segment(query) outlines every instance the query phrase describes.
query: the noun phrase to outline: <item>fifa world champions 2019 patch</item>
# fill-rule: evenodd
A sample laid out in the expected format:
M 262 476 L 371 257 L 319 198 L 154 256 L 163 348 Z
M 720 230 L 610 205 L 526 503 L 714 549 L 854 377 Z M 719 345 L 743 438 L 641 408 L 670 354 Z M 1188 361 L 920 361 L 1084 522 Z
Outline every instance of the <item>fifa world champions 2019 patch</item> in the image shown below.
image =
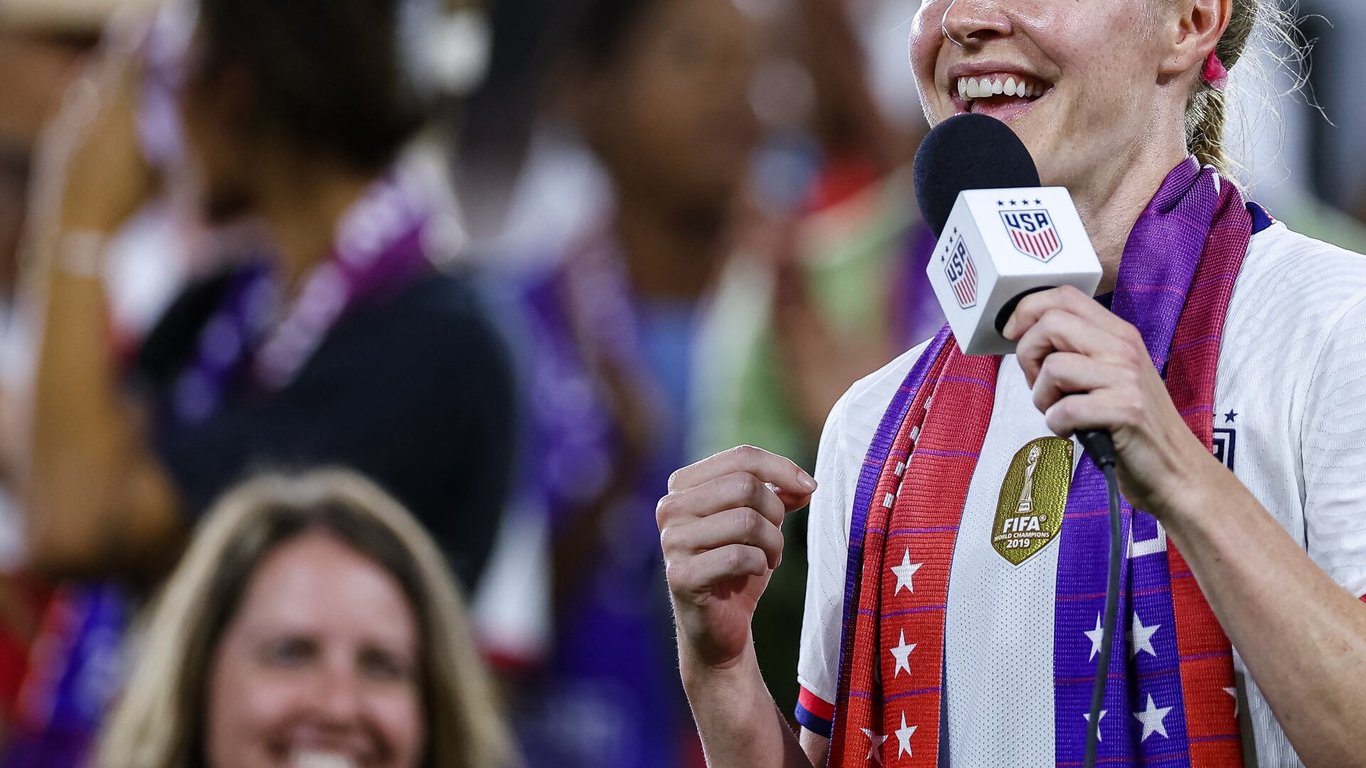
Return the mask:
M 1070 487 L 1073 470 L 1073 441 L 1058 437 L 1042 437 L 1027 443 L 1015 455 L 1003 480 L 992 530 L 992 547 L 1012 565 L 1019 565 L 1046 547 L 1059 533 Z

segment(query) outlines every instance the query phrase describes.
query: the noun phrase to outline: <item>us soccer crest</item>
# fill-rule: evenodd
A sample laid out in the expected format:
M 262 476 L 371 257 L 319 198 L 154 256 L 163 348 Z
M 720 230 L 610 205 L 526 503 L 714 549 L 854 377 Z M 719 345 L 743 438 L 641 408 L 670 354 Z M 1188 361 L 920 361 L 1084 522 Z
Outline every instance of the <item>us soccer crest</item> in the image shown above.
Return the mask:
M 1046 263 L 1062 251 L 1062 244 L 1048 210 L 1044 209 L 1000 211 L 999 213 L 1014 246 L 1019 252 Z
M 955 231 L 955 235 L 940 255 L 946 278 L 948 279 L 960 308 L 967 309 L 975 306 L 977 299 L 978 277 L 976 265 L 961 236 Z
M 1213 454 L 1218 459 L 1231 471 L 1235 469 L 1236 437 L 1237 439 L 1236 420 L 1238 414 L 1234 409 L 1222 414 L 1222 426 L 1216 426 L 1213 430 Z M 1220 416 L 1215 416 L 1216 423 L 1220 423 Z
M 1060 529 L 1070 487 L 1073 468 L 1073 444 L 1071 440 L 1055 437 L 1044 437 L 1029 442 L 1016 453 L 1002 483 L 991 539 L 992 547 L 1012 565 L 1019 565 L 1040 551 L 1056 537 Z

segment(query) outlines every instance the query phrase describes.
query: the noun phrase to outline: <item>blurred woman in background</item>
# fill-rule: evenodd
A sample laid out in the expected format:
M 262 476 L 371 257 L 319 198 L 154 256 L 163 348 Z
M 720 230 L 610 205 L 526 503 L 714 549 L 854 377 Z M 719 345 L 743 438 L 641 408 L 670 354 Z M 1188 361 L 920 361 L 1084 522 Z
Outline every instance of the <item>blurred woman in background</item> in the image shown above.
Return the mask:
M 179 19 L 144 45 L 110 41 L 100 66 L 73 88 L 43 147 L 28 234 L 30 307 L 41 313 L 20 485 L 27 525 L 27 556 L 36 570 L 58 577 L 128 577 L 146 585 L 176 561 L 183 533 L 221 492 L 260 467 L 344 466 L 362 472 L 396 497 L 430 529 L 465 587 L 475 587 L 499 520 L 512 459 L 512 384 L 506 354 L 463 277 L 442 272 L 444 211 L 397 161 L 427 112 L 413 60 L 424 22 L 419 3 L 402 0 L 299 2 L 204 0 L 171 6 Z M 126 595 L 110 580 L 72 591 L 43 629 L 48 652 L 29 682 L 7 765 L 81 765 L 108 697 L 118 688 L 117 651 L 128 609 Z M 131 343 L 110 326 L 106 264 L 110 240 L 165 180 L 162 168 L 189 167 L 197 214 L 211 226 L 249 219 L 257 230 L 244 247 L 221 244 L 202 278 L 187 286 L 144 340 Z
M 286 765 L 298 768 L 338 768 L 361 765 L 388 768 L 496 768 L 510 764 L 509 742 L 491 701 L 492 691 L 474 649 L 463 601 L 440 552 L 418 523 L 395 501 L 364 479 L 346 472 L 318 471 L 295 477 L 263 477 L 244 484 L 216 505 L 151 612 L 134 672 L 103 741 L 99 763 L 110 768 L 164 768 Z
M 475 581 L 496 525 L 510 462 L 511 382 L 503 349 L 461 279 L 439 272 L 441 212 L 394 162 L 425 114 L 405 51 L 422 20 L 405 0 L 289 3 L 206 0 L 188 6 L 183 50 L 153 58 L 115 52 L 99 75 L 74 90 L 49 147 L 50 198 L 37 201 L 44 214 L 32 236 L 45 312 L 33 397 L 32 466 L 26 482 L 32 559 L 45 570 L 61 574 L 121 572 L 174 553 L 175 536 L 222 491 L 256 465 L 337 463 L 361 470 L 397 496 L 433 531 L 463 580 Z M 131 370 L 140 410 L 123 406 L 122 373 L 109 356 L 102 271 L 105 241 L 147 197 L 156 180 L 139 137 L 140 106 L 160 95 L 170 99 L 178 142 L 197 182 L 200 212 L 212 224 L 253 216 L 273 254 L 240 253 L 185 290 L 141 346 Z
M 598 225 L 572 242 L 552 269 L 534 279 L 528 289 L 529 433 L 525 495 L 549 521 L 555 626 L 553 655 L 526 688 L 517 723 L 529 760 L 538 766 L 677 766 L 685 744 L 694 743 L 684 705 L 673 682 L 669 622 L 658 553 L 643 545 L 653 529 L 654 496 L 664 489 L 674 461 L 690 455 L 696 347 L 708 295 L 721 263 L 734 248 L 742 194 L 758 132 L 747 92 L 757 59 L 756 29 L 730 0 L 594 0 L 583 4 L 561 73 L 568 116 L 611 179 L 614 206 Z

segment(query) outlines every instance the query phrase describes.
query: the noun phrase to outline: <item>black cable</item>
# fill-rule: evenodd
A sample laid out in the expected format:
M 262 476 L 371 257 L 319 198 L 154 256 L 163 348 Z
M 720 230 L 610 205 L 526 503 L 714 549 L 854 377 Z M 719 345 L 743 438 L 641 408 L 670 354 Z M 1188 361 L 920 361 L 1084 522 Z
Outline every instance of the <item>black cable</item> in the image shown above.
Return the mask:
M 1120 569 L 1123 557 L 1119 492 L 1112 447 L 1108 456 L 1102 456 L 1097 462 L 1103 472 L 1107 487 L 1110 529 L 1109 564 L 1100 651 L 1088 722 L 1084 762 L 1084 768 L 1094 768 L 1098 743 L 1100 713 L 1104 698 L 1109 666 L 1117 610 Z

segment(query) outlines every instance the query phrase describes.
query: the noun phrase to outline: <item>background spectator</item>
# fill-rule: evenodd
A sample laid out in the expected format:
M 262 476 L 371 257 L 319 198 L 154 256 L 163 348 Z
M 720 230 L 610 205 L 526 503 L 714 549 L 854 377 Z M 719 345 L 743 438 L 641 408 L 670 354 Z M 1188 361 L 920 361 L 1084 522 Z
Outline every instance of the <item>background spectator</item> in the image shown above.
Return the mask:
M 55 114 L 68 85 L 79 74 L 82 60 L 95 45 L 112 3 L 14 0 L 0 4 L 0 745 L 12 739 L 12 725 L 23 708 L 20 697 L 30 673 L 30 647 L 50 620 L 53 588 L 23 572 L 24 549 L 21 514 L 12 491 L 27 459 L 19 435 L 28 414 L 16 397 L 29 370 L 26 339 L 15 328 L 20 241 L 24 239 L 29 189 L 34 176 L 33 150 L 47 121 Z
M 53 135 L 52 162 L 60 197 L 33 235 L 46 313 L 36 372 L 29 497 L 31 557 L 43 569 L 64 573 L 118 571 L 165 552 L 180 527 L 233 481 L 258 464 L 339 463 L 359 468 L 393 491 L 429 525 L 465 580 L 474 582 L 495 528 L 511 450 L 508 372 L 501 349 L 464 282 L 436 269 L 442 213 L 394 160 L 422 119 L 422 102 L 407 72 L 401 44 L 406 2 L 328 4 L 326 14 L 302 7 L 203 0 L 182 55 L 140 60 L 136 51 L 113 51 L 101 71 L 77 90 Z M 109 354 L 101 269 L 104 241 L 149 196 L 154 178 L 135 130 L 139 93 L 164 88 L 178 105 L 187 164 L 198 172 L 198 211 L 212 224 L 251 214 L 262 224 L 256 239 L 219 250 L 219 266 L 183 292 L 142 344 L 131 368 L 143 413 L 134 416 L 121 405 L 120 374 Z M 123 539 L 111 545 L 108 531 L 117 528 Z
M 177 560 L 181 535 L 219 493 L 258 468 L 340 464 L 364 472 L 412 508 L 437 538 L 461 578 L 473 587 L 482 569 L 501 515 L 512 455 L 512 385 L 505 351 L 465 278 L 442 270 L 454 254 L 446 250 L 449 213 L 399 157 L 428 112 L 408 45 L 422 21 L 417 3 L 356 1 L 315 5 L 205 1 L 174 4 L 150 38 L 116 35 L 106 42 L 98 64 L 73 86 L 44 143 L 28 229 L 30 306 L 40 308 L 20 486 L 25 505 L 28 561 L 45 575 L 102 579 L 66 588 L 41 625 L 43 656 L 26 677 L 8 765 L 76 765 L 82 761 L 105 704 L 119 684 L 118 652 L 122 630 L 139 591 Z M 158 185 L 212 228 L 249 217 L 253 225 L 206 236 L 207 268 L 178 297 L 145 338 L 128 340 L 112 319 L 106 263 L 115 234 L 157 193 Z
M 491 700 L 489 681 L 475 653 L 463 600 L 440 551 L 411 515 L 374 485 L 349 472 L 317 471 L 303 475 L 257 478 L 236 489 L 215 506 L 150 614 L 134 672 L 104 738 L 99 764 L 114 767 L 173 768 L 201 763 L 230 768 L 288 759 L 292 765 L 370 765 L 397 768 L 499 768 L 510 764 L 509 741 Z
M 562 60 L 560 104 L 611 182 L 612 208 L 565 244 L 554 265 L 530 280 L 526 293 L 529 428 L 523 488 L 525 503 L 548 521 L 554 645 L 521 691 L 517 722 L 530 763 L 567 766 L 600 766 L 605 755 L 620 766 L 675 766 L 696 746 L 677 687 L 669 681 L 671 633 L 658 553 L 640 545 L 653 521 L 655 500 L 675 462 L 687 456 L 696 414 L 692 398 L 699 371 L 693 356 L 709 290 L 741 231 L 746 173 L 759 130 L 747 99 L 758 50 L 757 30 L 730 0 L 595 0 L 582 5 Z

